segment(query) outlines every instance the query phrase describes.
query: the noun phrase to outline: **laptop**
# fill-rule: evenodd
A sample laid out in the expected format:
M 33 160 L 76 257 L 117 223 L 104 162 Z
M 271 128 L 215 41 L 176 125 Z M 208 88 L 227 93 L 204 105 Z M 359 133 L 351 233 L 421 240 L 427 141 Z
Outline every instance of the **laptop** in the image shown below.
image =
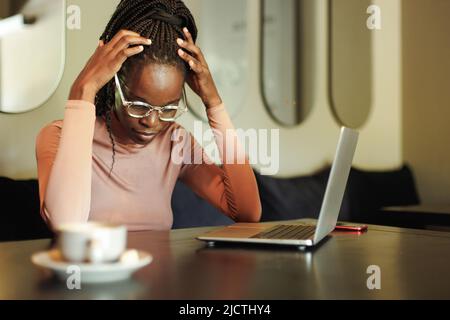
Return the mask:
M 218 242 L 251 243 L 284 245 L 287 246 L 297 246 L 302 249 L 316 245 L 330 233 L 335 229 L 340 209 L 358 140 L 358 132 L 350 128 L 342 127 L 335 156 L 330 173 L 318 220 L 316 225 L 294 224 L 287 224 L 238 223 L 232 225 L 197 237 L 198 240 L 205 241 L 211 246 Z

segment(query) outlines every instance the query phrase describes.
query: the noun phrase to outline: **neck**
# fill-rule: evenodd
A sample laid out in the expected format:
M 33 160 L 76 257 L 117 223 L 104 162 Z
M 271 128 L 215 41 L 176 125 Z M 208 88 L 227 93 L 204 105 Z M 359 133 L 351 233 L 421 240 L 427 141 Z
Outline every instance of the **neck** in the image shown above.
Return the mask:
M 114 138 L 119 144 L 126 145 L 133 145 L 133 146 L 137 145 L 128 135 L 126 131 L 121 124 L 116 114 L 115 109 L 110 110 L 111 118 L 111 128 L 112 134 Z

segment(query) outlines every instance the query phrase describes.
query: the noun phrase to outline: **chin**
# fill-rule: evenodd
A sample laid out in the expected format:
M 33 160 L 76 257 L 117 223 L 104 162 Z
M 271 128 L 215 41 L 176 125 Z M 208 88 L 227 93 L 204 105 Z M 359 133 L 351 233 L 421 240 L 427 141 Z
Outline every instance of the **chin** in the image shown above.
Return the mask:
M 144 135 L 134 134 L 133 136 L 133 140 L 134 140 L 136 144 L 142 145 L 146 145 L 152 141 L 159 133 L 149 136 L 142 136 Z

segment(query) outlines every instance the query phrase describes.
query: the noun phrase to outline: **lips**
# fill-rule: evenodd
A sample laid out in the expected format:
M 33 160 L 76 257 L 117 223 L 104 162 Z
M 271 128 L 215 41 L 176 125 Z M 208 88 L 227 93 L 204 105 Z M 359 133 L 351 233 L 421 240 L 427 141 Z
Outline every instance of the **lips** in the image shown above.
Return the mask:
M 142 131 L 144 132 L 134 130 L 136 133 L 142 136 L 150 137 L 152 136 L 154 136 L 158 133 L 154 132 L 148 132 Z

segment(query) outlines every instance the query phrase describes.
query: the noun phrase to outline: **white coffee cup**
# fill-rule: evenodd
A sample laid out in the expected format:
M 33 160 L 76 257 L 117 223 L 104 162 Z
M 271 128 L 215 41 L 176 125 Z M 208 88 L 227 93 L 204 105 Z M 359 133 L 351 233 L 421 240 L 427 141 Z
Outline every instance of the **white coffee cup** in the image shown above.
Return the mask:
M 125 226 L 98 222 L 89 222 L 81 224 L 68 224 L 62 225 L 57 228 L 57 245 L 64 259 L 69 262 L 80 263 L 86 262 L 93 263 L 104 263 L 113 262 L 119 260 L 122 254 L 126 250 L 127 234 L 127 230 Z

